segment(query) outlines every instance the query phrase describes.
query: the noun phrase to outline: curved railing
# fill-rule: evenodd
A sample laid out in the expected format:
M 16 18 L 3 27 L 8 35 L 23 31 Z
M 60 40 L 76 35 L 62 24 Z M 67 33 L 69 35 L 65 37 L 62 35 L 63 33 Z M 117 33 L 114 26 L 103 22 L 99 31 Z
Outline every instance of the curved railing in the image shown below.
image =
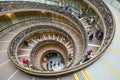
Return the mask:
M 76 26 L 78 30 L 77 31 L 83 35 L 81 36 L 85 39 L 82 40 L 84 40 L 84 44 L 83 42 L 85 48 L 84 49 L 82 52 L 79 53 L 82 53 L 86 50 L 87 46 L 87 38 L 85 30 L 82 24 L 81 23 L 76 17 L 60 8 L 61 7 L 56 6 L 52 6 L 39 3 L 25 2 L 8 2 L 8 5 L 6 10 L 3 10 L 4 12 L 0 14 L 2 15 L 6 13 L 6 14 L 9 13 L 13 13 L 17 12 L 15 13 L 22 11 L 20 12 L 29 11 L 38 11 L 43 10 L 43 14 L 45 10 L 46 11 L 53 13 L 58 14 L 64 17 L 66 21 L 67 18 L 68 20 L 69 25 L 71 25 L 71 26 L 76 28 Z M 2 33 L 6 33 L 10 31 L 8 26 L 8 29 L 4 28 L 6 29 L 1 31 L 1 36 L 5 35 Z M 21 4 L 19 7 L 15 5 L 18 5 Z M 8 7 L 11 6 L 12 6 L 12 9 Z M 79 63 L 75 63 L 74 65 L 78 64 Z M 80 58 L 78 61 L 79 61 L 82 59 Z M 6 0 L 5 3 L 6 4 L 7 4 Z M 1 5 L 4 6 L 6 5 Z M 20 10 L 15 10 L 18 9 Z M 11 10 L 10 12 L 8 11 Z M 26 5 L 28 6 L 25 6 Z M 30 6 L 32 7 L 29 7 Z
M 77 65 L 68 69 L 64 69 L 64 71 L 60 70 L 62 71 L 56 72 L 43 72 L 39 73 L 38 71 L 32 71 L 30 72 L 29 70 L 22 68 L 18 65 L 16 65 L 18 68 L 28 73 L 36 75 L 49 76 L 54 76 L 63 74 L 71 72 L 76 71 L 85 67 L 86 66 L 87 66 L 98 59 L 102 54 L 105 49 L 107 48 L 111 41 L 114 35 L 115 29 L 115 24 L 111 13 L 107 6 L 106 6 L 102 0 L 90 0 L 88 1 L 84 1 L 88 4 L 91 5 L 92 9 L 93 7 L 96 12 L 97 12 L 101 19 L 104 25 L 104 39 L 102 45 L 98 51 L 96 56 L 94 56 L 96 57 L 92 59 L 81 65 Z M 53 9 L 53 10 L 56 8 L 51 7 L 53 8 L 49 8 L 48 10 Z M 24 4 L 27 3 L 26 1 Z M 30 9 L 28 8 L 27 8 L 25 9 Z M 20 1 L 19 3 L 21 3 Z M 67 16 L 66 14 L 65 16 Z M 61 12 L 62 14 L 62 11 Z
M 53 26 L 47 25 L 37 25 L 39 26 L 34 26 L 26 29 L 16 35 L 15 37 L 11 42 L 10 47 L 9 45 L 10 49 L 9 50 L 11 55 L 16 55 L 14 54 L 18 52 L 16 52 L 18 45 L 18 43 L 19 45 L 22 39 L 23 38 L 27 35 L 31 33 L 32 32 L 36 32 L 40 30 L 41 29 L 46 29 L 59 31 L 60 33 L 65 35 L 65 36 L 69 38 L 67 39 L 70 39 L 74 46 L 74 41 L 68 33 L 63 30 Z
M 98 11 L 99 15 L 102 19 L 104 26 L 104 39 L 101 47 L 98 52 L 101 53 L 110 43 L 114 35 L 115 31 L 115 24 L 114 19 L 109 9 L 106 5 L 102 0 L 89 0 L 91 4 L 89 5 L 95 6 L 93 7 L 97 10 L 95 11 Z
M 61 7 L 56 6 L 52 6 L 39 3 L 30 2 L 18 1 L 20 2 L 9 1 L 11 2 L 5 1 L 4 3 L 4 1 L 0 3 L 1 5 L 0 4 L 1 7 L 5 7 L 0 14 L 1 15 L 5 14 L 6 13 L 10 13 L 14 12 L 12 13 L 19 11 L 35 11 L 33 10 L 38 11 L 43 10 L 47 10 L 54 13 L 57 12 L 56 14 L 62 15 L 72 22 L 73 23 L 68 23 L 70 24 L 74 24 L 71 26 L 76 25 L 78 27 L 78 31 L 79 29 L 81 33 L 81 29 L 83 33 L 84 31 L 83 35 L 85 38 L 86 32 L 85 34 L 85 30 L 82 24 L 81 23 L 76 17 L 69 13 L 60 8 Z M 8 6 L 12 6 L 12 8 L 10 7 Z M 3 3 L 5 4 L 2 4 Z M 20 10 L 17 10 L 18 9 Z
M 49 21 L 51 22 L 51 20 L 43 20 L 43 19 L 42 20 L 39 20 L 39 19 L 32 19 L 32 20 L 29 20 L 19 23 L 19 25 L 14 25 L 15 27 L 21 27 L 21 25 L 22 25 L 22 27 L 24 27 L 24 25 L 27 25 L 27 26 L 31 27 L 32 25 L 41 25 L 41 23 L 43 22 L 44 23 L 44 22 L 48 22 L 49 23 Z M 60 21 L 58 21 L 59 23 L 57 23 L 56 19 L 55 22 L 54 21 L 53 19 L 52 22 L 54 24 L 54 23 L 57 23 L 57 25 L 56 26 L 59 26 L 59 27 L 66 26 L 67 27 L 67 26 L 69 27 L 69 26 L 62 23 Z M 82 54 L 81 50 L 80 49 L 78 54 Z M 75 31 L 77 35 L 78 32 Z M 82 48 L 84 48 L 84 46 Z M 76 56 L 79 57 L 79 56 Z M 79 59 L 78 62 L 79 62 Z M 40 22 L 42 22 L 40 23 Z M 24 23 L 22 24 L 22 23 Z M 23 24 L 25 24 L 23 25 Z M 71 28 L 72 29 L 72 27 Z M 68 29 L 69 30 L 69 28 Z M 29 25 L 28 25 L 29 24 Z M 63 28 L 64 29 L 64 28 Z M 23 33 L 23 32 L 22 32 Z M 81 37 L 80 37 L 81 38 Z M 74 39 L 74 38 L 73 38 Z M 81 39 L 82 40 L 82 39 Z M 81 44 L 82 45 L 82 44 Z
M 114 36 L 115 32 L 115 24 L 114 19 L 109 9 L 106 5 L 102 0 L 87 0 L 89 1 L 84 1 L 88 4 L 97 12 L 101 19 L 104 25 L 104 37 L 101 45 L 99 49 L 96 53 L 93 58 L 81 65 L 87 65 L 85 64 L 89 65 L 94 62 L 101 57 L 104 52 L 106 49 L 110 44 Z
M 9 55 L 15 58 L 14 59 L 18 61 L 16 57 L 18 55 L 14 54 L 18 52 L 16 51 L 18 47 L 16 47 L 20 45 L 17 45 L 21 43 L 18 43 L 22 41 L 19 39 L 23 39 L 24 37 L 25 36 L 31 33 L 32 32 L 36 32 L 40 30 L 38 29 L 43 29 L 41 30 L 46 29 L 53 30 L 51 29 L 58 31 L 62 34 L 66 36 L 67 38 L 68 36 L 68 38 L 71 42 L 74 42 L 71 37 L 72 36 L 69 36 L 69 34 L 64 31 L 64 30 L 56 28 L 57 27 L 52 26 L 48 25 L 50 26 L 44 25 L 39 25 L 37 26 L 28 28 L 17 34 L 14 39 L 13 39 L 11 43 L 13 44 L 10 44 L 9 48 L 10 46 L 10 48 L 9 52 L 13 54 Z M 71 41 L 71 40 L 72 40 L 73 41 Z
M 60 45 L 66 52 L 66 54 L 60 53 L 62 56 L 64 60 L 65 64 L 66 65 L 67 65 L 67 61 L 66 61 L 68 58 L 68 53 L 67 48 L 64 46 L 65 45 L 60 42 L 55 40 L 44 40 L 42 41 L 41 41 L 34 46 L 30 53 L 30 63 L 34 65 L 32 66 L 36 68 L 35 69 L 41 70 L 42 69 L 38 69 L 34 64 L 35 64 L 34 61 L 34 56 L 37 49 L 43 45 L 49 43 L 53 43 L 54 42 Z M 41 56 L 40 56 L 39 55 L 40 59 L 43 57 L 40 57 L 43 56 L 43 54 L 41 54 Z M 40 61 L 40 63 L 41 63 L 41 62 Z

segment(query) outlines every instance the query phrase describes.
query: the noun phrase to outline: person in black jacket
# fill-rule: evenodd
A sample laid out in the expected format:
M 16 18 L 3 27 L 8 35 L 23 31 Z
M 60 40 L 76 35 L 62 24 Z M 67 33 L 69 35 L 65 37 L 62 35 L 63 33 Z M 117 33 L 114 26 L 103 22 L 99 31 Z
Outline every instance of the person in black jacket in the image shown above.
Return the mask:
M 93 35 L 92 31 L 88 36 L 89 36 L 89 40 L 92 40 L 94 35 Z

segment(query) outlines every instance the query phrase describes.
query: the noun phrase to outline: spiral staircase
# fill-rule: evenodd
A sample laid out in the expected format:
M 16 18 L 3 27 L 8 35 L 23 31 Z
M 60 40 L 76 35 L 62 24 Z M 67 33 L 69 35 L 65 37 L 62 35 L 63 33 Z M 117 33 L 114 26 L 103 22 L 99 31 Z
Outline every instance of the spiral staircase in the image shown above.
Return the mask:
M 0 68 L 0 80 L 99 80 L 103 79 L 108 80 L 119 80 L 120 78 L 119 71 L 120 73 L 119 66 L 119 54 L 115 54 L 120 52 L 119 49 L 119 36 L 119 24 L 119 20 L 118 18 L 120 13 L 114 8 L 107 3 L 102 1 L 103 0 L 98 1 L 94 0 L 83 0 L 83 1 L 88 7 L 89 8 L 91 7 L 97 14 L 99 18 L 98 22 L 96 20 L 96 24 L 99 23 L 100 26 L 96 27 L 99 28 L 104 31 L 104 37 L 102 41 L 99 41 L 95 39 L 93 39 L 93 41 L 88 40 L 88 36 L 85 30 L 86 23 L 85 25 L 85 19 L 80 19 L 76 16 L 77 14 L 78 13 L 72 14 L 62 9 L 58 6 L 54 5 L 49 5 L 40 3 L 24 1 L 1 1 L 0 6 L 1 6 L 0 11 L 1 11 L 0 16 L 0 27 L 1 25 L 0 32 Z M 49 56 L 48 54 L 52 52 L 53 53 L 57 53 L 61 56 L 59 56 L 62 60 L 63 68 L 59 69 L 58 71 L 52 70 L 50 70 L 46 68 L 47 64 L 42 60 L 45 56 Z M 92 58 L 84 63 L 80 63 L 83 58 L 84 58 L 85 52 L 88 48 L 93 50 Z M 25 58 L 29 59 L 30 63 L 31 66 L 32 64 L 32 68 L 31 70 L 28 66 L 24 66 L 21 61 Z M 69 60 L 70 55 L 72 55 L 71 60 Z M 95 27 L 94 30 L 96 29 Z

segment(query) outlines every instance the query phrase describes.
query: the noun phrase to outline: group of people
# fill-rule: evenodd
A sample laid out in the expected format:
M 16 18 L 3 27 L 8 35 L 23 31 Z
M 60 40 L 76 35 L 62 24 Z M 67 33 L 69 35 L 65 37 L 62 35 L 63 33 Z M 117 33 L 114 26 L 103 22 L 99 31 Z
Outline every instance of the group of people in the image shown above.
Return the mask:
M 73 13 L 73 9 L 68 5 L 70 4 L 66 4 L 61 1 L 59 3 L 59 7 L 65 9 L 63 10 L 67 11 L 72 14 Z
M 95 21 L 94 17 L 89 17 L 89 19 L 86 19 L 87 27 L 86 26 L 86 31 L 88 35 L 88 39 L 91 40 L 92 40 L 95 35 L 95 37 L 96 39 L 101 40 L 103 39 L 103 31 L 101 30 L 96 30 L 95 34 L 94 32 L 93 34 L 92 26 L 94 26 Z M 51 61 L 46 63 L 46 65 L 47 69 L 53 71 L 53 67 L 60 66 L 60 63 L 64 62 L 61 60 L 60 62 L 58 61 Z M 59 3 L 59 7 L 65 10 L 66 11 L 70 12 L 68 13 L 73 13 L 73 11 L 71 7 L 70 8 L 69 4 L 66 4 L 61 1 Z M 84 62 L 89 60 L 92 56 L 92 50 L 90 49 L 91 50 L 86 50 L 86 52 L 84 53 L 86 53 L 84 57 L 81 62 L 81 63 L 85 63 Z M 27 65 L 28 68 L 29 66 L 29 60 L 27 59 L 23 59 L 22 63 L 23 61 L 23 64 Z M 80 9 L 80 13 L 78 17 L 79 18 L 81 18 L 81 16 L 83 13 L 83 9 Z M 69 61 L 73 60 L 72 59 L 72 55 L 70 53 L 69 55 Z M 24 41 L 24 43 L 27 47 L 28 46 L 28 42 L 26 41 Z M 40 36 L 38 36 L 39 41 L 40 40 Z M 48 57 L 52 56 L 50 55 L 52 54 L 48 55 Z
M 62 66 L 60 65 L 63 64 L 63 60 L 61 58 L 59 54 L 55 53 L 51 53 L 46 55 L 48 59 L 45 63 L 46 63 L 46 69 L 50 71 L 55 71 L 57 67 L 58 67 Z
M 103 31 L 101 30 L 96 30 L 96 32 L 94 33 L 92 29 L 95 23 L 95 21 L 94 17 L 88 17 L 90 18 L 86 19 L 86 24 L 87 22 L 86 27 L 86 31 L 88 35 L 88 39 L 91 40 L 93 39 L 94 35 L 95 35 L 95 38 L 99 40 L 102 40 L 103 38 Z M 71 7 L 70 8 L 69 4 L 66 4 L 61 1 L 59 3 L 59 7 L 65 9 L 63 10 L 70 12 L 68 13 L 73 13 L 73 11 Z M 82 18 L 84 13 L 84 12 L 83 8 L 79 10 L 78 18 Z
M 95 21 L 94 17 L 90 17 L 86 19 L 86 24 L 87 22 L 86 27 L 86 31 L 88 35 L 88 39 L 90 40 L 94 39 L 92 38 L 94 37 L 99 40 L 102 40 L 103 38 L 103 31 L 101 30 L 96 30 L 95 34 L 92 29 L 95 23 Z M 71 7 L 70 8 L 69 4 L 66 4 L 61 1 L 59 3 L 59 7 L 65 9 L 63 10 L 70 12 L 68 13 L 73 13 L 73 11 Z M 84 13 L 84 9 L 82 7 L 79 11 L 78 18 L 82 18 Z
M 96 30 L 96 32 L 94 34 L 93 31 L 91 28 L 86 28 L 86 31 L 88 35 L 88 39 L 91 40 L 95 37 L 95 39 L 99 40 L 100 42 L 103 38 L 103 31 L 101 30 Z
M 87 26 L 86 27 L 86 31 L 88 35 L 88 39 L 91 40 L 95 37 L 96 39 L 101 40 L 103 39 L 103 31 L 99 29 L 100 30 L 95 30 L 95 34 L 93 31 L 94 21 L 95 23 L 94 17 L 90 17 L 90 18 L 86 20 L 87 25 L 86 23 Z
M 58 61 L 51 61 L 46 63 L 47 70 L 53 71 L 53 67 L 54 68 L 58 66 L 60 66 L 60 62 Z

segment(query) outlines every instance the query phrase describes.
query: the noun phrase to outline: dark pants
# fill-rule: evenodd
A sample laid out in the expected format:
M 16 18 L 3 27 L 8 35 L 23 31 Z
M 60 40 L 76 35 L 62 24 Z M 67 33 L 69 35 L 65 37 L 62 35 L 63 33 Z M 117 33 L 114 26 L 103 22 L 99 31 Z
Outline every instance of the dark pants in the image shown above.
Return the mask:
M 85 55 L 82 61 L 81 62 L 83 63 L 89 60 L 89 56 L 88 58 L 89 55 Z

